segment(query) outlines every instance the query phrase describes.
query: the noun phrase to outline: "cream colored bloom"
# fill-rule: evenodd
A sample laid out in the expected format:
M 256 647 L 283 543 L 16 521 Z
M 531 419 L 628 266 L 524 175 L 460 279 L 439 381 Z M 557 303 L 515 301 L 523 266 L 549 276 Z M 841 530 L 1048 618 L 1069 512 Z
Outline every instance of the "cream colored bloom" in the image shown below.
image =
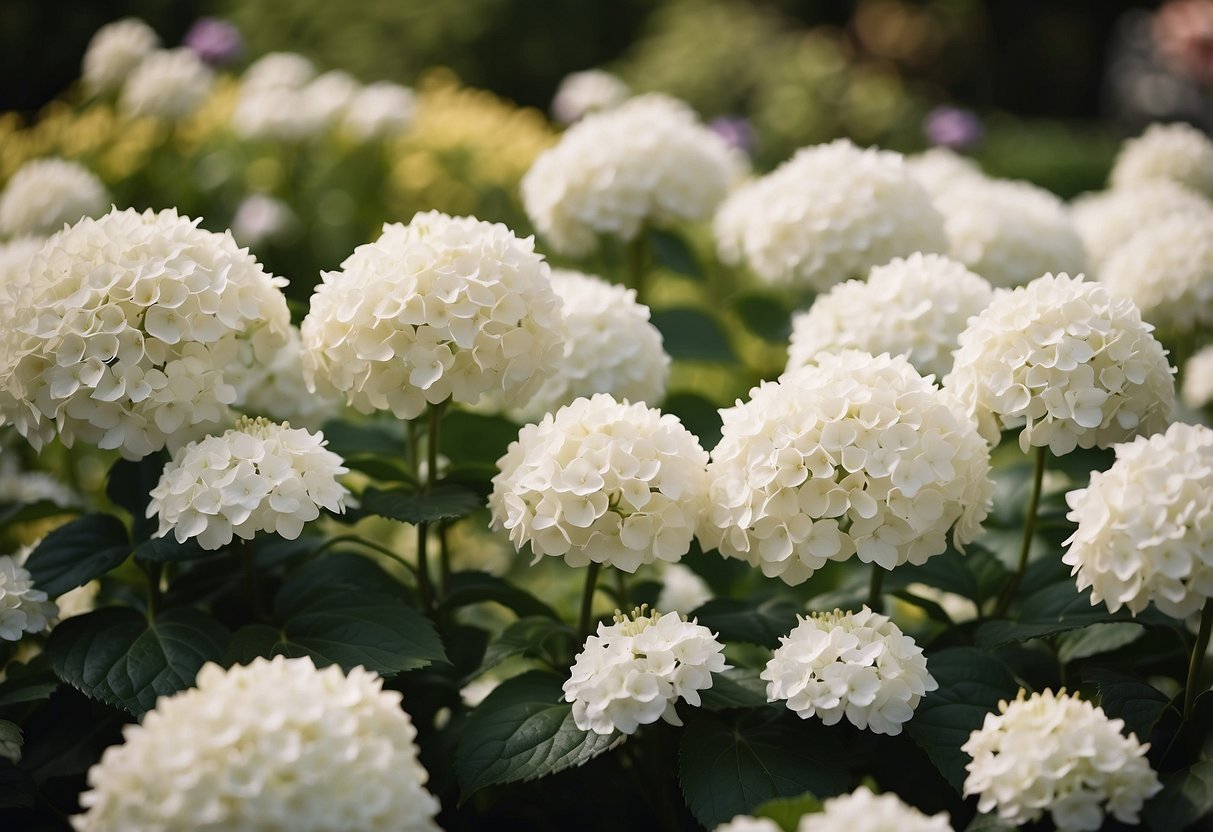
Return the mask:
M 688 615 L 713 597 L 713 593 L 704 579 L 682 563 L 663 563 L 658 577 L 662 587 L 656 603 L 657 608 L 675 611 L 683 614 Z
M 1205 215 L 1213 214 L 1213 204 L 1196 192 L 1169 179 L 1154 179 L 1128 184 L 1121 188 L 1083 195 L 1070 204 L 1070 215 L 1075 227 L 1082 239 L 1090 262 L 1097 272 L 1112 253 L 1141 230 L 1173 216 L 1190 214 Z
M 74 223 L 82 218 L 104 214 L 109 204 L 109 196 L 103 184 L 94 174 L 78 162 L 54 158 L 31 160 L 17 170 L 0 193 L 0 234 L 17 237 L 27 235 L 45 236 L 61 230 L 65 224 Z
M 1115 162 L 1111 175 L 1111 184 L 1116 188 L 1152 180 L 1169 180 L 1185 186 L 1209 198 L 1213 198 L 1213 142 L 1201 131 L 1187 124 L 1151 124 L 1142 135 L 1123 144 Z
M 742 815 L 734 818 L 728 822 L 717 826 L 713 832 L 781 832 L 781 827 L 775 821 L 765 818 L 757 818 L 750 816 Z
M 1191 356 L 1187 361 L 1184 367 L 1182 390 L 1182 399 L 1187 406 L 1194 409 L 1199 409 L 1213 404 L 1213 345 L 1202 349 Z
M 193 50 L 187 48 L 153 51 L 137 65 L 127 78 L 123 86 L 119 103 L 122 110 L 129 116 L 151 116 L 168 120 L 180 119 L 193 113 L 204 102 L 214 83 L 214 73 Z
M 337 416 L 341 410 L 341 402 L 339 397 L 321 392 L 309 392 L 303 373 L 303 346 L 298 330 L 291 326 L 287 343 L 267 362 L 256 364 L 237 387 L 237 398 L 233 406 L 244 413 L 255 416 L 263 416 L 277 422 L 288 422 L 297 427 L 318 431 L 328 420 Z
M 354 94 L 345 110 L 342 125 L 343 131 L 361 141 L 384 138 L 404 132 L 412 124 L 416 110 L 416 97 L 410 88 L 390 82 L 376 82 L 361 88 Z
M 140 19 L 128 17 L 103 26 L 95 33 L 89 43 L 83 59 L 82 75 L 84 87 L 92 94 L 116 91 L 140 62 L 159 47 L 160 41 L 153 29 Z
M 952 828 L 946 811 L 928 816 L 891 793 L 877 795 L 865 786 L 860 786 L 851 793 L 824 800 L 822 812 L 805 815 L 800 819 L 797 832 L 951 832 Z
M 11 555 L 0 555 L 0 640 L 18 642 L 24 634 L 36 634 L 48 629 L 50 622 L 59 613 L 56 604 L 48 600 L 47 593 L 36 588 L 30 573 L 23 565 L 31 550 L 28 546 Z
M 572 124 L 588 114 L 613 108 L 625 102 L 630 96 L 630 89 L 620 78 L 606 71 L 593 69 L 571 73 L 561 81 L 551 104 L 552 117 L 564 124 Z
M 986 178 L 977 164 L 971 159 L 942 146 L 936 146 L 922 153 L 905 157 L 905 166 L 908 171 L 927 191 L 934 200 L 940 197 L 948 190 L 962 180 Z

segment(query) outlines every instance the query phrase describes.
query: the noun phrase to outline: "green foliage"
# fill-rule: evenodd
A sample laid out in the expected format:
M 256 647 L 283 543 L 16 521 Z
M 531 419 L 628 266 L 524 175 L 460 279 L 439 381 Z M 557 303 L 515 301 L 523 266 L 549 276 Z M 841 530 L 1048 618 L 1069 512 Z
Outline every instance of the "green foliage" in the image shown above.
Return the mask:
M 59 527 L 47 535 L 30 555 L 26 564 L 37 586 L 52 597 L 85 584 L 105 574 L 125 560 L 132 550 L 126 529 L 116 517 L 102 514 L 87 514 Z
M 1151 829 L 1179 832 L 1196 828 L 1196 823 L 1213 811 L 1213 760 L 1205 759 L 1188 768 L 1162 777 L 1164 789 L 1146 804 L 1143 814 Z
M 674 359 L 715 362 L 732 362 L 737 360 L 728 336 L 714 317 L 701 310 L 689 307 L 659 309 L 652 313 L 651 321 L 662 333 L 665 351 Z

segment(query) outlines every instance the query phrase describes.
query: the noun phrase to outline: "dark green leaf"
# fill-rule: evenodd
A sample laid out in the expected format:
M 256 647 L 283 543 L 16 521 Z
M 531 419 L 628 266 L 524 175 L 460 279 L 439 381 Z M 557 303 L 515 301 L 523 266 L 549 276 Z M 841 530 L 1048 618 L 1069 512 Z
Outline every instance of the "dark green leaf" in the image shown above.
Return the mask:
M 63 514 L 78 513 L 79 509 L 60 505 L 49 500 L 39 500 L 31 503 L 17 502 L 0 504 L 0 528 L 15 523 L 30 522 Z
M 268 568 L 303 557 L 314 551 L 325 542 L 324 538 L 317 535 L 305 535 L 293 540 L 287 540 L 275 534 L 263 534 L 257 536 L 253 543 L 254 554 L 257 566 L 261 568 Z
M 724 710 L 732 708 L 755 708 L 767 705 L 766 682 L 760 679 L 758 669 L 735 667 L 712 675 L 712 687 L 701 691 L 702 707 L 708 710 Z
M 520 426 L 503 417 L 448 409 L 443 415 L 441 427 L 441 453 L 449 459 L 451 466 L 489 465 L 495 468 L 497 460 L 504 455 L 510 443 L 518 438 Z
M 21 748 L 23 744 L 23 738 L 21 729 L 17 724 L 8 720 L 0 719 L 0 749 L 5 749 L 5 753 L 10 750 L 15 750 L 17 757 L 17 761 L 19 761 Z M 0 753 L 0 758 L 3 758 L 3 753 Z
M 427 523 L 447 519 L 454 519 L 468 515 L 484 506 L 484 500 L 472 490 L 457 485 L 439 484 L 429 496 L 403 489 L 395 489 L 383 491 L 372 487 L 365 490 L 361 498 L 361 513 L 375 515 L 411 524 Z
M 4 681 L 0 683 L 0 707 L 23 703 L 45 700 L 59 687 L 59 681 L 50 665 L 45 653 L 41 653 L 26 664 L 12 662 L 5 667 Z
M 107 475 L 106 494 L 109 500 L 127 511 L 132 517 L 132 537 L 134 541 L 146 541 L 158 528 L 158 520 L 146 517 L 146 510 L 150 500 L 150 493 L 158 484 L 169 456 L 166 451 L 159 451 L 135 461 L 120 459 L 112 465 Z
M 1146 803 L 1143 814 L 1151 829 L 1157 832 L 1182 832 L 1213 811 L 1213 760 L 1201 760 L 1190 768 L 1162 776 L 1163 790 Z
M 541 616 L 530 616 L 516 620 L 504 630 L 499 638 L 490 644 L 485 653 L 481 670 L 486 670 L 514 657 L 550 659 L 566 654 L 574 641 L 574 633 L 570 627 L 552 618 Z
M 1143 636 L 1147 630 L 1140 624 L 1129 622 L 1114 622 L 1112 623 L 1094 624 L 1081 629 L 1060 634 L 1057 639 L 1058 660 L 1065 664 L 1077 659 L 1087 658 L 1116 650 L 1132 643 Z
M 732 298 L 732 307 L 747 330 L 760 338 L 773 344 L 786 345 L 791 331 L 791 313 L 776 296 L 755 292 L 746 292 Z
M 471 604 L 489 601 L 498 603 L 512 610 L 520 617 L 537 616 L 558 620 L 560 616 L 549 606 L 529 593 L 493 575 L 483 572 L 465 571 L 452 574 L 450 589 L 442 603 L 443 610 L 451 610 Z
M 715 318 L 698 309 L 687 307 L 661 309 L 652 313 L 651 322 L 662 332 L 665 351 L 673 358 L 727 363 L 736 361 L 736 357 L 725 332 Z
M 359 456 L 352 456 L 344 459 L 345 465 L 352 470 L 361 472 L 372 478 L 381 482 L 402 482 L 417 486 L 417 480 L 413 473 L 400 464 L 383 457 Z
M 28 809 L 33 807 L 35 802 L 36 786 L 32 777 L 25 771 L 6 759 L 0 757 L 0 809 Z
M 781 798 L 766 802 L 756 809 L 754 813 L 755 817 L 765 818 L 775 821 L 784 832 L 797 832 L 800 818 L 807 814 L 816 813 L 822 811 L 822 803 L 810 792 L 797 797 Z
M 801 611 L 792 603 L 784 599 L 748 600 L 712 599 L 694 611 L 693 616 L 700 623 L 719 635 L 721 641 L 741 641 L 773 648 L 779 646 L 779 637 L 786 635 L 797 625 L 797 613 Z
M 328 443 L 328 449 L 344 458 L 362 455 L 391 458 L 400 457 L 404 454 L 407 445 L 401 423 L 394 421 L 369 424 L 353 424 L 343 421 L 331 420 L 323 425 L 323 434 Z
M 662 406 L 663 411 L 677 416 L 683 424 L 699 440 L 700 446 L 709 451 L 719 443 L 722 423 L 719 410 L 716 404 L 696 393 L 686 392 L 679 392 L 668 395 Z
M 1009 576 L 1008 570 L 984 548 L 977 546 L 969 546 L 965 555 L 950 547 L 942 554 L 929 558 L 924 564 L 917 566 L 907 565 L 894 570 L 886 579 L 886 588 L 891 591 L 902 588 L 911 583 L 923 583 L 934 588 L 961 595 L 979 604 L 996 596 Z
M 37 586 L 51 597 L 55 597 L 103 575 L 124 561 L 132 549 L 125 526 L 115 516 L 100 514 L 89 514 L 78 518 L 50 532 L 30 555 L 25 564 Z
M 278 591 L 275 602 L 279 609 L 303 607 L 312 597 L 321 597 L 339 593 L 352 593 L 363 592 L 394 595 L 402 600 L 409 597 L 407 590 L 398 580 L 369 558 L 358 554 L 337 551 L 326 553 L 298 568 Z
M 697 280 L 703 280 L 703 273 L 693 252 L 682 237 L 671 232 L 650 228 L 645 235 L 656 262 L 660 267 Z
M 203 549 L 199 544 L 197 538 L 189 538 L 183 544 L 176 541 L 174 534 L 170 532 L 166 536 L 144 540 L 135 547 L 134 553 L 137 558 L 151 562 L 171 562 L 189 560 L 206 557 L 216 553 Z
M 1154 726 L 1169 706 L 1170 699 L 1147 682 L 1122 671 L 1104 668 L 1099 668 L 1085 672 L 1083 678 L 1096 683 L 1100 705 L 1109 717 L 1121 719 L 1125 722 L 1124 733 L 1134 733 L 1142 743 L 1148 740 Z
M 1092 624 L 1119 621 L 1133 621 L 1131 614 L 1124 607 L 1113 615 L 1103 603 L 1092 607 L 1090 589 L 1079 592 L 1070 580 L 1049 585 L 1026 598 L 1020 608 L 1017 621 L 988 621 L 977 630 L 976 639 L 980 646 L 993 647 L 1082 628 Z M 1159 616 L 1147 613 L 1138 617 L 1140 621 L 1153 622 L 1159 621 Z

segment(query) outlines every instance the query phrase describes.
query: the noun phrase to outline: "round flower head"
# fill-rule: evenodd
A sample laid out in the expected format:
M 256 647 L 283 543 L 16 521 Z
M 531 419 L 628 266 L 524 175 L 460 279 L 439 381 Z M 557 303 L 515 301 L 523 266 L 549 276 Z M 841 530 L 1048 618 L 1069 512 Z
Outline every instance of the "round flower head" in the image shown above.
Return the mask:
M 557 145 L 541 154 L 520 183 L 526 212 L 542 236 L 559 252 L 577 256 L 594 250 L 598 235 L 608 234 L 625 241 L 633 240 L 647 222 L 660 225 L 709 217 L 743 167 L 742 159 L 716 134 L 701 124 L 692 110 L 682 102 L 656 93 L 629 100 L 615 109 L 589 115 L 566 131 Z
M 92 94 L 116 91 L 140 62 L 160 46 L 158 35 L 144 22 L 136 18 L 126 18 L 100 27 L 89 42 L 83 61 L 82 76 L 84 87 Z
M 1144 319 L 1168 332 L 1185 333 L 1213 325 L 1213 209 L 1205 212 L 1180 214 L 1154 222 L 1131 236 L 1106 259 L 1098 277 L 1112 294 L 1131 299 L 1140 310 Z
M 110 203 L 104 184 L 79 162 L 51 158 L 27 162 L 14 174 L 0 194 L 0 233 L 10 236 L 33 235 L 45 236 L 61 230 L 65 223 L 74 223 L 83 217 L 103 214 Z
M 1000 701 L 998 714 L 987 714 L 982 727 L 972 733 L 962 749 L 974 759 L 968 764 L 964 795 L 979 795 L 978 810 L 985 813 L 996 810 L 1001 819 L 1016 826 L 1041 819 L 1047 810 L 1059 832 L 1094 832 L 1102 827 L 1106 811 L 1123 823 L 1136 825 L 1143 802 L 1163 788 L 1144 755 L 1150 746 L 1139 743 L 1135 735 L 1123 736 L 1123 720 L 1110 720 L 1101 709 L 1072 695 L 1047 690 L 1027 697 L 1022 689 L 1014 702 Z
M 860 786 L 853 793 L 824 800 L 822 812 L 805 815 L 800 820 L 797 832 L 896 832 L 952 832 L 947 813 L 943 812 L 930 816 L 905 803 L 892 793 L 876 795 L 865 786 Z
M 641 725 L 663 719 L 672 725 L 682 725 L 674 706 L 678 698 L 697 708 L 701 702 L 699 691 L 712 687 L 712 673 L 727 669 L 721 644 L 707 627 L 683 620 L 677 613 L 646 613 L 642 607 L 626 617 L 617 612 L 613 624 L 599 623 L 597 633 L 588 637 L 582 651 L 577 655 L 569 678 L 563 685 L 566 701 L 573 703 L 573 715 L 577 728 L 606 736 L 616 731 L 631 735 Z
M 717 246 L 721 259 L 730 264 L 745 262 L 759 277 L 768 282 L 804 285 L 823 291 L 844 280 L 866 274 L 870 268 L 916 252 L 943 252 L 947 246 L 942 219 L 923 187 L 908 172 L 899 153 L 859 148 L 844 138 L 831 143 L 805 148 L 770 174 L 737 188 L 721 206 L 714 221 Z
M 940 378 L 952 368 L 951 354 L 968 320 L 988 305 L 994 293 L 987 282 L 958 263 L 940 255 L 915 253 L 905 260 L 900 258 L 871 270 L 866 281 L 853 280 L 834 286 L 828 293 L 818 296 L 809 310 L 794 317 L 789 352 L 788 371 L 812 363 L 818 353 L 854 349 L 875 354 L 903 355 L 922 374 Z
M 707 583 L 697 574 L 685 565 L 678 563 L 662 564 L 659 580 L 662 588 L 657 600 L 657 608 L 671 610 L 685 614 L 689 614 L 712 598 L 713 594 Z
M 123 727 L 124 743 L 109 747 L 87 775 L 90 788 L 80 798 L 84 813 L 70 819 L 78 832 L 109 830 L 228 830 L 246 832 L 285 829 L 307 832 L 341 829 L 438 832 L 433 819 L 440 805 L 423 787 L 429 775 L 418 760 L 415 729 L 398 692 L 383 690 L 380 677 L 358 666 L 345 675 L 335 664 L 318 671 L 310 657 L 288 659 L 280 656 L 226 669 L 209 662 L 198 673 L 196 687 L 159 700 L 141 723 Z
M 933 199 L 938 199 L 951 187 L 961 180 L 986 178 L 981 170 L 973 160 L 945 147 L 936 146 L 922 153 L 905 157 L 905 168 L 923 186 Z
M 53 475 L 43 471 L 31 470 L 23 470 L 16 457 L 6 454 L 0 461 L 0 504 L 32 504 L 40 502 L 49 502 L 63 508 L 69 508 L 79 506 L 81 502 L 79 495 Z
M 237 399 L 233 406 L 246 414 L 268 417 L 273 421 L 284 422 L 313 431 L 319 430 L 328 419 L 338 416 L 342 404 L 336 397 L 308 391 L 303 372 L 303 349 L 298 330 L 291 327 L 287 344 L 277 351 L 269 362 L 256 365 L 237 387 Z
M 1025 182 L 963 177 L 936 197 L 936 205 L 943 214 L 950 243 L 948 254 L 999 287 L 1011 287 L 1023 284 L 1047 272 L 1082 272 L 1086 266 L 1086 255 L 1079 235 L 1063 202 L 1050 192 Z
M 259 532 L 274 532 L 287 539 L 297 539 L 306 523 L 319 517 L 321 508 L 342 514 L 348 492 L 336 479 L 347 471 L 338 455 L 326 449 L 323 435 L 258 418 L 242 417 L 234 428 L 219 436 L 210 436 L 188 445 L 173 455 L 151 495 L 147 517 L 159 516 L 158 538 L 172 531 L 178 543 L 196 537 L 201 548 L 213 551 L 231 543 L 234 535 L 249 541 Z
M 1022 287 L 1001 294 L 961 332 L 952 372 L 943 382 L 978 418 L 984 436 L 996 445 L 1001 430 L 1024 426 L 1019 438 L 1020 448 L 1048 446 L 1054 455 L 1061 456 L 1077 447 L 1107 447 L 1141 433 L 1147 435 L 1166 428 L 1174 401 L 1174 383 L 1165 352 L 1131 300 L 1113 297 L 1103 285 L 1068 276 L 1047 274 Z
M 390 82 L 376 82 L 363 87 L 354 95 L 345 111 L 342 127 L 344 131 L 359 141 L 367 141 L 391 136 L 405 131 L 412 123 L 416 109 L 416 99 L 412 89 Z
M 923 651 L 888 618 L 863 607 L 860 612 L 813 613 L 808 617 L 798 617 L 800 623 L 786 636 L 780 637 L 780 644 L 760 676 L 767 681 L 768 701 L 785 700 L 787 707 L 804 719 L 817 716 L 827 725 L 837 724 L 844 716 L 855 726 L 879 734 L 900 735 L 903 724 L 909 720 L 922 697 L 939 686 L 928 671 Z
M 489 502 L 494 528 L 505 528 L 517 550 L 530 543 L 536 560 L 544 556 L 563 557 L 570 566 L 585 566 L 591 562 L 614 566 L 630 574 L 643 564 L 658 561 L 676 562 L 688 551 L 703 507 L 707 455 L 677 418 L 639 404 L 620 403 L 605 393 L 579 400 L 544 417 L 540 423 L 525 425 L 499 462 Z
M 534 250 L 532 238 L 519 239 L 504 225 L 431 212 L 417 214 L 408 225 L 386 224 L 379 240 L 357 248 L 342 264 L 342 271 L 324 273 L 301 329 L 305 352 L 304 373 L 310 387 L 335 388 L 361 413 L 390 409 L 399 419 L 415 418 L 429 405 L 452 400 L 473 405 L 487 392 L 500 397 L 506 407 L 524 404 L 559 367 L 563 329 L 559 300 L 551 288 L 549 265 Z
M 630 97 L 630 89 L 620 78 L 606 71 L 593 69 L 571 73 L 561 81 L 551 104 L 551 113 L 556 120 L 564 124 L 571 124 L 590 113 L 610 109 L 624 103 Z
M 1213 403 L 1213 344 L 1193 354 L 1184 365 L 1183 380 L 1181 398 L 1188 407 L 1195 409 L 1206 407 Z
M 0 333 L 12 326 L 10 319 L 11 309 L 15 302 L 15 295 L 18 286 L 26 280 L 34 256 L 41 250 L 45 243 L 45 237 L 22 236 L 0 244 Z
M 287 281 L 269 276 L 246 250 L 238 248 L 230 235 L 207 232 L 173 210 L 140 213 L 114 210 L 97 220 L 85 219 L 50 238 L 32 262 L 26 282 L 17 286 L 12 313 L 16 325 L 0 335 L 0 414 L 38 449 L 57 434 L 69 448 L 77 438 L 135 460 L 164 447 L 167 442 L 182 443 L 222 424 L 236 395 L 234 385 L 248 368 L 238 359 L 245 354 L 260 364 L 286 342 L 290 317 L 280 288 Z
M 56 604 L 48 600 L 47 594 L 35 587 L 31 574 L 23 565 L 31 550 L 28 546 L 13 555 L 0 555 L 0 641 L 18 641 L 26 633 L 35 634 L 48 629 L 50 621 L 59 613 Z
M 773 820 L 766 818 L 757 818 L 745 815 L 735 817 L 729 821 L 716 827 L 714 832 L 782 832 L 782 827 Z
M 1113 613 L 1125 604 L 1135 615 L 1153 601 L 1163 612 L 1180 619 L 1196 614 L 1213 594 L 1213 484 L 1213 431 L 1205 426 L 1174 423 L 1164 432 L 1115 446 L 1116 461 L 1106 472 L 1092 472 L 1088 487 L 1069 492 L 1066 498 L 1071 510 L 1067 517 L 1079 525 L 1069 540 L 1063 562 L 1073 567 L 1079 591 L 1092 586 L 1092 605 L 1103 601 Z
M 242 76 L 240 89 L 232 115 L 232 128 L 244 138 L 264 138 L 294 140 L 310 137 L 326 125 L 316 123 L 311 117 L 312 107 L 305 106 L 304 91 L 316 76 L 315 67 L 307 58 L 294 53 L 270 53 L 252 64 Z
M 1160 179 L 1133 183 L 1121 188 L 1085 195 L 1075 200 L 1070 207 L 1071 219 L 1083 242 L 1090 263 L 1097 268 L 1102 266 L 1113 252 L 1143 228 L 1176 215 L 1213 215 L 1213 204 L 1194 191 L 1170 180 Z
M 253 193 L 243 199 L 239 204 L 232 218 L 231 231 L 234 238 L 242 245 L 256 247 L 271 241 L 279 241 L 288 234 L 296 224 L 297 220 L 290 206 L 280 200 L 262 193 Z
M 817 362 L 753 389 L 749 401 L 721 411 L 724 428 L 708 469 L 708 509 L 698 532 L 705 548 L 714 547 L 727 556 L 743 559 L 792 585 L 801 583 L 830 560 L 845 560 L 853 555 L 887 569 L 906 563 L 920 564 L 945 550 L 948 530 L 959 548 L 979 534 L 992 497 L 988 448 L 972 423 L 950 397 L 917 373 L 904 358 L 851 352 L 818 354 Z
M 1111 184 L 1117 189 L 1147 180 L 1169 180 L 1185 186 L 1207 197 L 1213 197 L 1213 142 L 1201 131 L 1187 124 L 1153 124 L 1139 137 L 1126 141 L 1118 154 L 1110 178 Z
M 193 50 L 185 48 L 152 52 L 130 74 L 123 85 L 120 106 L 126 114 L 134 117 L 149 116 L 171 120 L 181 118 L 191 114 L 203 103 L 213 86 L 214 76 L 212 71 Z

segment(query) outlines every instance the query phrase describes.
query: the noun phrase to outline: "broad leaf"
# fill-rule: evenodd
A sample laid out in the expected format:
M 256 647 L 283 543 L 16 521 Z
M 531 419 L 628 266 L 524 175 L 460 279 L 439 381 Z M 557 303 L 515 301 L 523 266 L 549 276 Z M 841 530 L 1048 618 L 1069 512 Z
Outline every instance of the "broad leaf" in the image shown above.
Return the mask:
M 30 572 L 36 586 L 53 598 L 105 574 L 125 560 L 132 548 L 124 524 L 114 516 L 102 514 L 86 514 L 50 532 L 30 555 L 25 565 Z
M 717 445 L 720 439 L 722 427 L 720 412 L 716 404 L 699 394 L 690 392 L 671 393 L 662 405 L 662 411 L 677 416 L 683 424 L 699 440 L 700 446 L 709 451 Z
M 759 669 L 735 667 L 712 675 L 712 687 L 701 691 L 702 707 L 708 710 L 724 710 L 734 708 L 755 708 L 767 705 L 766 687 L 767 683 L 759 678 Z
M 73 506 L 64 506 L 49 500 L 39 500 L 34 502 L 18 502 L 0 503 L 0 528 L 13 523 L 19 523 L 30 522 L 60 515 L 79 513 L 79 509 Z
M 1087 658 L 1116 650 L 1134 642 L 1143 636 L 1147 630 L 1140 624 L 1129 622 L 1113 622 L 1093 625 L 1059 635 L 1057 641 L 1058 660 L 1065 665 L 1076 659 Z
M 558 620 L 559 616 L 551 607 L 531 594 L 496 576 L 484 572 L 462 571 L 451 575 L 450 589 L 442 603 L 442 610 L 451 610 L 471 604 L 492 601 L 507 607 L 521 617 L 538 616 Z
M 734 297 L 731 302 L 732 307 L 747 330 L 765 341 L 782 346 L 786 346 L 791 330 L 791 313 L 777 297 L 757 292 L 746 292 Z
M 345 458 L 361 455 L 392 458 L 401 456 L 405 451 L 407 443 L 400 423 L 395 421 L 374 423 L 354 424 L 339 420 L 330 420 L 324 424 L 322 432 L 328 443 L 328 449 Z
M 36 786 L 32 776 L 7 759 L 0 758 L 0 809 L 28 809 L 34 807 L 36 792 Z
M 717 633 L 722 641 L 741 641 L 773 648 L 779 646 L 779 637 L 786 635 L 797 625 L 797 614 L 800 610 L 792 603 L 784 599 L 770 599 L 759 601 L 745 601 L 730 599 L 712 599 L 694 611 L 692 616 L 702 625 Z
M 651 228 L 646 231 L 646 238 L 657 265 L 665 269 L 696 280 L 703 280 L 703 272 L 693 252 L 682 237 L 672 232 Z
M 1027 597 L 1022 603 L 1016 621 L 999 620 L 986 622 L 977 630 L 976 641 L 982 647 L 993 647 L 1082 628 L 1092 624 L 1134 620 L 1125 607 L 1113 615 L 1103 603 L 1092 606 L 1090 588 L 1079 593 L 1069 580 L 1049 585 Z M 1148 610 L 1136 619 L 1148 623 L 1170 623 Z
M 1124 733 L 1134 733 L 1142 743 L 1147 741 L 1155 725 L 1170 705 L 1170 698 L 1145 681 L 1123 672 L 1104 668 L 1099 668 L 1085 673 L 1084 678 L 1096 684 L 1100 705 L 1109 717 L 1121 719 L 1125 722 Z
M 0 759 L 6 758 L 14 762 L 19 762 L 23 743 L 23 736 L 20 727 L 15 723 L 8 720 L 0 719 Z
M 1143 814 L 1151 829 L 1160 832 L 1182 832 L 1213 811 L 1213 760 L 1202 760 L 1189 768 L 1163 776 L 1164 789 L 1150 800 L 1144 807 Z
M 1004 565 L 982 547 L 974 545 L 967 548 L 966 554 L 962 554 L 950 547 L 942 554 L 929 558 L 924 564 L 917 566 L 907 565 L 894 570 L 886 579 L 886 589 L 892 591 L 902 588 L 911 583 L 922 583 L 940 590 L 957 594 L 980 604 L 998 594 L 1010 574 Z
M 529 616 L 517 620 L 508 626 L 497 639 L 488 646 L 483 659 L 481 671 L 489 669 L 511 658 L 519 657 L 543 659 L 556 667 L 561 661 L 562 656 L 566 662 L 575 638 L 571 628 L 557 620 L 543 616 Z
M 651 321 L 662 333 L 665 351 L 673 358 L 727 363 L 735 361 L 736 357 L 727 335 L 715 318 L 698 309 L 687 307 L 677 307 L 652 312 Z
M 112 465 L 107 475 L 106 494 L 110 501 L 126 510 L 132 518 L 132 536 L 135 541 L 146 541 L 158 528 L 158 520 L 146 517 L 146 510 L 150 500 L 150 493 L 158 484 L 170 455 L 162 451 L 144 457 L 136 461 L 120 459 Z
M 448 458 L 452 467 L 483 465 L 495 466 L 498 459 L 505 454 L 509 443 L 518 439 L 520 426 L 503 417 L 447 409 L 442 418 L 440 442 L 442 454 Z
M 59 687 L 60 683 L 44 653 L 34 657 L 26 664 L 11 662 L 5 666 L 4 679 L 0 684 L 0 707 L 23 703 L 45 700 Z
M 355 553 L 338 551 L 326 553 L 298 568 L 278 591 L 274 604 L 281 610 L 285 608 L 294 609 L 306 605 L 310 598 L 330 596 L 334 594 L 363 592 L 392 595 L 402 600 L 409 598 L 409 593 L 402 583 L 369 558 Z
M 451 484 L 439 484 L 429 496 L 405 489 L 380 490 L 376 488 L 366 488 L 361 497 L 360 515 L 371 514 L 411 524 L 428 523 L 446 519 L 456 519 L 470 514 L 484 506 L 484 501 L 477 493 L 465 487 Z
M 173 533 L 169 532 L 166 536 L 147 539 L 137 545 L 134 550 L 135 556 L 141 560 L 153 562 L 171 562 L 189 560 L 205 557 L 215 554 L 215 552 L 203 549 L 196 538 L 187 539 L 184 543 L 178 543 Z

